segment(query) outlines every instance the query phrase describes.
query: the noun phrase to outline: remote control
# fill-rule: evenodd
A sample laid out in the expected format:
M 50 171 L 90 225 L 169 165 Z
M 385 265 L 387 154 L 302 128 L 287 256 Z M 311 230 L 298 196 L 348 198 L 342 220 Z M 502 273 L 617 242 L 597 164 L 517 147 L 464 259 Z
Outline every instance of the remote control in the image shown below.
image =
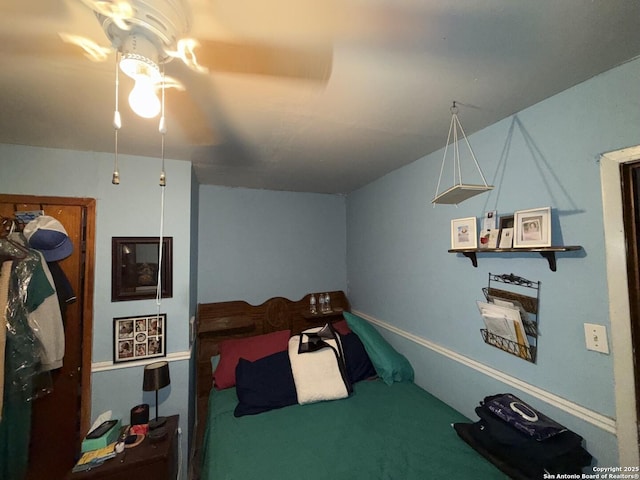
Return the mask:
M 109 420 L 104 422 L 93 430 L 87 434 L 86 439 L 92 439 L 99 438 L 111 429 L 117 422 L 117 420 Z

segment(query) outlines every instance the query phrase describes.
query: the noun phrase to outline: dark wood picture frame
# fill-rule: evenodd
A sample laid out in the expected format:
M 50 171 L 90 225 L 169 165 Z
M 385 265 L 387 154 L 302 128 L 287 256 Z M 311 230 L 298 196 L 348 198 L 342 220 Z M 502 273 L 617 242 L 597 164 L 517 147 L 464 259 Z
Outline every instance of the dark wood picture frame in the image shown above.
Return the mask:
M 118 363 L 166 356 L 166 313 L 146 315 L 114 318 L 113 329 L 113 362 Z
M 160 273 L 161 289 L 161 298 L 172 298 L 172 237 L 162 237 L 162 258 L 160 270 L 158 266 L 159 260 L 158 249 L 160 241 L 159 237 L 112 237 L 112 302 L 156 298 L 158 275 Z
M 504 228 L 513 228 L 514 226 L 514 215 L 504 215 L 499 218 L 499 229 L 501 230 Z

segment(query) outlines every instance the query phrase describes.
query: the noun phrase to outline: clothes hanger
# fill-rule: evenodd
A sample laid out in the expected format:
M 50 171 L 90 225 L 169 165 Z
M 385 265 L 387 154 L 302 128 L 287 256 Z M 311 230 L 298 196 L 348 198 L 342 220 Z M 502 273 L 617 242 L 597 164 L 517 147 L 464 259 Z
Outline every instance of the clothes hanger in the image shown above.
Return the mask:
M 8 255 L 14 259 L 22 259 L 26 257 L 30 253 L 29 249 L 17 242 L 8 237 L 14 232 L 16 223 L 14 219 L 7 218 L 2 216 L 2 226 L 0 232 L 0 238 L 9 244 L 17 249 L 21 253 L 17 254 L 14 252 L 9 252 L 5 250 L 4 252 L 0 252 L 0 255 L 4 256 Z M 3 242 L 0 242 L 0 247 L 1 247 Z
M 5 237 L 12 231 L 13 225 L 13 220 L 9 218 L 4 217 L 0 217 L 1 219 L 0 234 L 0 238 L 4 238 Z

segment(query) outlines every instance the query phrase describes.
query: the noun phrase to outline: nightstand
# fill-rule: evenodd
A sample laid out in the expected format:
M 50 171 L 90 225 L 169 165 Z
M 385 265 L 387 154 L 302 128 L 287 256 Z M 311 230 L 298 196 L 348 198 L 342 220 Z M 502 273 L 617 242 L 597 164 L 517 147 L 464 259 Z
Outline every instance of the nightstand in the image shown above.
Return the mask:
M 179 415 L 167 417 L 166 427 L 168 434 L 163 440 L 152 442 L 147 436 L 138 446 L 131 448 L 126 448 L 124 452 L 109 460 L 94 469 L 85 472 L 71 473 L 67 474 L 67 480 L 127 480 L 131 479 L 140 480 L 176 480 L 178 465 L 178 431 Z

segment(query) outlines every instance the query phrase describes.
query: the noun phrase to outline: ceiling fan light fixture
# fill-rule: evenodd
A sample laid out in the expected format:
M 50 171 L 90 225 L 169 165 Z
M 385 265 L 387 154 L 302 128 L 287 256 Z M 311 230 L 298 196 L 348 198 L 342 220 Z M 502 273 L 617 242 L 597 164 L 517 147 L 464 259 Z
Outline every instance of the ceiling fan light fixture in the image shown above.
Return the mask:
M 149 58 L 136 54 L 124 53 L 120 62 L 120 68 L 126 75 L 135 80 L 140 77 L 146 77 L 156 81 L 160 81 L 160 75 L 158 65 Z
M 158 55 L 156 46 L 143 35 L 131 34 L 126 39 L 123 46 L 123 51 L 119 65 L 121 71 L 131 78 L 135 80 L 135 84 L 129 96 L 129 105 L 136 114 L 143 118 L 154 118 L 160 113 L 161 104 L 156 92 L 157 86 L 162 79 L 157 60 Z
M 161 108 L 161 103 L 156 93 L 156 85 L 154 81 L 148 77 L 141 76 L 136 79 L 135 84 L 128 98 L 131 109 L 140 117 L 150 119 L 159 115 Z
M 134 80 L 141 76 L 145 76 L 150 77 L 157 81 L 161 79 L 158 63 L 158 49 L 152 42 L 143 35 L 135 34 L 130 34 L 124 41 L 122 48 L 122 53 L 120 63 L 120 69 L 128 76 L 134 79 Z

